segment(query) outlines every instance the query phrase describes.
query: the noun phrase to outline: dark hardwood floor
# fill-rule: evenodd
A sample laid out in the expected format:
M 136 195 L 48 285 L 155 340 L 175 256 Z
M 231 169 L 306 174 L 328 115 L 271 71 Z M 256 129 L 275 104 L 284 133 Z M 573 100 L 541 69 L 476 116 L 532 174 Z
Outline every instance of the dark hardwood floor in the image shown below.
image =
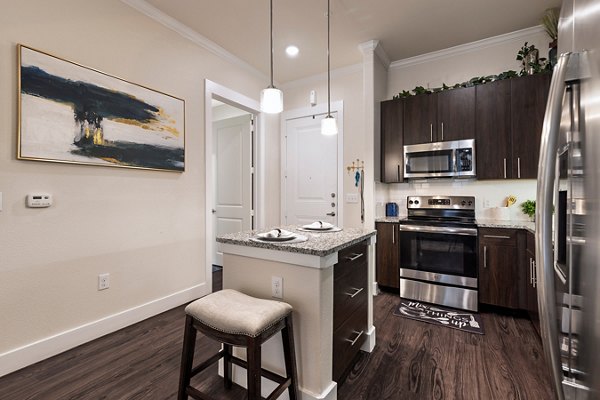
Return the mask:
M 507 315 L 482 313 L 485 335 L 472 334 L 398 317 L 392 314 L 399 301 L 397 295 L 383 293 L 374 299 L 377 346 L 372 354 L 361 353 L 357 363 L 344 382 L 338 389 L 338 398 L 342 400 L 419 399 L 523 399 L 540 400 L 553 399 L 553 394 L 543 360 L 541 344 L 529 320 Z M 166 312 L 11 374 L 0 378 L 0 400 L 41 399 L 47 400 L 150 399 L 176 399 L 184 319 L 183 306 Z M 245 392 L 235 385 L 230 393 L 224 390 L 215 365 L 193 379 L 194 383 L 217 399 L 246 399 Z M 199 334 L 195 360 L 205 359 L 218 350 L 219 344 Z M 219 286 L 219 275 L 213 281 Z

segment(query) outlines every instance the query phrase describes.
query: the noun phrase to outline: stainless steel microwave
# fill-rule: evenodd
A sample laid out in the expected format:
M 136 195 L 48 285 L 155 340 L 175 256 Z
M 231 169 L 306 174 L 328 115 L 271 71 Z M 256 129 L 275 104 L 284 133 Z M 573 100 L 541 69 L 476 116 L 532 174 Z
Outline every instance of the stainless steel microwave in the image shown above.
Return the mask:
M 404 173 L 404 178 L 412 179 L 427 178 L 443 178 L 447 177 L 464 178 L 473 178 L 476 176 L 475 157 L 475 139 L 464 140 L 437 142 L 404 146 L 404 160 L 405 164 Z

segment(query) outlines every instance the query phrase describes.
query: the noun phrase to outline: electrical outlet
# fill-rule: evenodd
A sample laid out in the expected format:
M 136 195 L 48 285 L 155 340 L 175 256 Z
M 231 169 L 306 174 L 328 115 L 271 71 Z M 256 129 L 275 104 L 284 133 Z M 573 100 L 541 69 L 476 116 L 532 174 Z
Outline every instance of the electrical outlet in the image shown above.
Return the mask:
M 277 298 L 283 298 L 283 281 L 282 277 L 272 276 L 272 297 Z
M 106 274 L 102 274 L 98 275 L 98 290 L 104 290 L 109 288 L 110 286 L 110 274 L 108 273 L 104 273 Z

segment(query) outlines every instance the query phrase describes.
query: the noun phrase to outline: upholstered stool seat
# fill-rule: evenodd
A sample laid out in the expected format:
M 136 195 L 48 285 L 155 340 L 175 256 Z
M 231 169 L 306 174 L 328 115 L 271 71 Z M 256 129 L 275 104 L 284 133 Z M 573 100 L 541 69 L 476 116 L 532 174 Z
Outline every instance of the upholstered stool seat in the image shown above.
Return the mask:
M 277 399 L 287 388 L 291 400 L 297 399 L 297 373 L 295 360 L 291 306 L 283 302 L 255 298 L 231 289 L 226 289 L 206 296 L 191 303 L 185 308 L 186 316 L 178 400 L 186 399 L 190 396 L 196 399 L 210 399 L 208 397 L 190 385 L 191 378 L 198 373 L 221 358 L 224 358 L 224 383 L 226 388 L 231 388 L 231 363 L 247 368 L 248 380 L 248 400 L 261 399 L 261 375 L 280 384 L 267 399 Z M 282 334 L 286 373 L 286 378 L 261 368 L 261 345 L 280 330 Z M 197 330 L 223 344 L 223 349 L 193 369 L 193 357 Z M 248 360 L 244 361 L 232 355 L 232 346 L 246 347 Z

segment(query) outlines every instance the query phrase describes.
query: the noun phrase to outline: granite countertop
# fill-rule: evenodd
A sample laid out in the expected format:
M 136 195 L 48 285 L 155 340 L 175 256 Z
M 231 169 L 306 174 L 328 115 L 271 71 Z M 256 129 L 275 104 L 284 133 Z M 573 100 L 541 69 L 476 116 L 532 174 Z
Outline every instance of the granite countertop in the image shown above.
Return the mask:
M 520 220 L 505 220 L 483 219 L 478 218 L 476 221 L 477 227 L 499 228 L 522 229 L 526 230 L 532 233 L 535 233 L 535 222 Z M 406 220 L 406 216 L 400 217 L 380 217 L 376 218 L 375 222 L 386 223 L 398 223 Z
M 267 232 L 274 228 L 270 228 L 259 230 L 254 230 L 220 235 L 215 239 L 219 243 L 230 244 L 275 250 L 313 255 L 321 257 L 331 254 L 376 235 L 376 230 L 369 230 L 358 228 L 346 228 L 337 232 L 310 232 L 298 230 L 296 226 L 284 226 L 279 228 L 308 237 L 307 241 L 299 243 L 273 242 L 258 242 L 250 240 L 258 233 Z

